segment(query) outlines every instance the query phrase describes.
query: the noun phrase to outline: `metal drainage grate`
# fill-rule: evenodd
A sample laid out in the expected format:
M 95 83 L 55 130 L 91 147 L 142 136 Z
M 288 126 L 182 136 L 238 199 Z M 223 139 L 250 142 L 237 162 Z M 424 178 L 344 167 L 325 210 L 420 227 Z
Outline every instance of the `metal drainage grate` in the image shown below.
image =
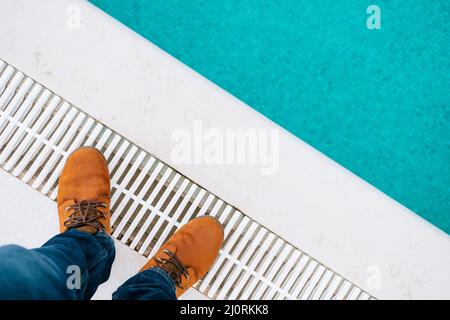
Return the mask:
M 195 288 L 212 299 L 358 299 L 362 300 L 373 299 L 370 295 L 233 207 L 118 134 L 114 132 L 49 90 L 6 63 L 0 60 L 0 166 L 4 169 L 52 199 L 56 199 L 58 177 L 68 154 L 82 145 L 94 146 L 103 152 L 109 164 L 112 187 L 112 220 L 113 236 L 134 250 L 145 256 L 151 256 L 177 228 L 196 216 L 209 215 L 217 217 L 225 226 L 225 241 L 219 257 L 206 277 Z

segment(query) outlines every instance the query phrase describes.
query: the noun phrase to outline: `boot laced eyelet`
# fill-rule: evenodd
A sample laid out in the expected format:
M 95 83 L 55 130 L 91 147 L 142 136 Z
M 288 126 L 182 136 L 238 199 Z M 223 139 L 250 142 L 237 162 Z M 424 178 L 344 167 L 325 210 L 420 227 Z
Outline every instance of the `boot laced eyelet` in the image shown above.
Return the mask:
M 105 226 L 98 220 L 101 218 L 105 219 L 108 213 L 104 213 L 98 209 L 101 208 L 108 208 L 108 205 L 106 203 L 98 201 L 89 201 L 85 200 L 78 203 L 68 206 L 65 210 L 66 212 L 73 211 L 67 218 L 64 223 L 64 225 L 68 230 L 81 227 L 88 226 L 95 228 L 98 231 L 105 230 Z
M 170 251 L 164 248 L 163 252 L 170 258 L 154 258 L 157 264 L 157 266 L 167 272 L 176 285 L 183 290 L 185 289 L 182 285 L 182 276 L 185 276 L 186 280 L 190 280 L 190 277 L 188 273 L 186 268 L 181 264 L 176 256 Z

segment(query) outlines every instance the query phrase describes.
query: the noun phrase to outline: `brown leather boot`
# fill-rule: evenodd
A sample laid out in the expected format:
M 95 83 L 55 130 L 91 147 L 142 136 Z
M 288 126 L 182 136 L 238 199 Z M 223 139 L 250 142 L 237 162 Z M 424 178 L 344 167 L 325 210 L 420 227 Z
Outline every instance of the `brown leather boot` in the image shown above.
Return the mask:
M 102 230 L 109 234 L 111 233 L 110 226 L 110 180 L 108 167 L 105 159 L 101 152 L 92 147 L 83 147 L 74 151 L 67 159 L 59 180 L 58 189 L 57 201 L 60 225 L 60 231 L 64 232 L 71 229 L 77 229 L 81 231 L 92 233 Z
M 173 280 L 176 285 L 176 296 L 178 297 L 193 285 L 200 279 L 203 278 L 211 267 L 218 255 L 223 242 L 224 236 L 223 227 L 217 219 L 209 216 L 201 216 L 190 221 L 175 232 L 150 260 L 145 264 L 141 271 L 156 267 L 161 268 L 166 271 Z

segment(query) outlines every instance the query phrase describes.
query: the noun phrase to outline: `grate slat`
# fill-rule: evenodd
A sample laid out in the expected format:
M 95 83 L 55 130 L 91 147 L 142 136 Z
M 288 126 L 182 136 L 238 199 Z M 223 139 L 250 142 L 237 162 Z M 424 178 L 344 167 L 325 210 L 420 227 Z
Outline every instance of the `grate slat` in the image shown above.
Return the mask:
M 3 68 L 6 70 L 2 70 L 2 72 L 0 78 L 0 94 L 3 94 L 4 89 L 5 90 L 7 83 L 10 79 L 13 74 L 14 74 L 15 70 L 15 69 L 10 66 L 5 67 L 7 68 Z
M 352 285 L 349 281 L 345 280 L 344 280 L 339 288 L 333 297 L 333 300 L 345 300 L 349 293 L 350 293 Z
M 17 127 L 17 123 L 21 121 L 26 113 L 28 112 L 40 92 L 42 88 L 39 84 L 35 85 L 26 99 L 22 104 L 19 109 L 13 117 L 4 117 L 7 118 L 3 121 L 9 120 L 4 131 L 0 133 L 0 146 L 2 147 L 11 136 Z
M 318 300 L 324 292 L 326 290 L 327 286 L 332 278 L 333 274 L 330 270 L 326 270 L 318 285 L 316 290 L 313 294 L 310 299 L 313 300 Z

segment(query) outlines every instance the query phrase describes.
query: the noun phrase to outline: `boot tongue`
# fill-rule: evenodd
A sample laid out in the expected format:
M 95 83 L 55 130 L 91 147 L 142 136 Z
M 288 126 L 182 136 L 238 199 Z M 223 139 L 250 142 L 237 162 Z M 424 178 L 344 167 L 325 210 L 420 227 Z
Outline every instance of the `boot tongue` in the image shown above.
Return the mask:
M 163 268 L 175 282 L 177 279 L 182 277 L 182 275 L 180 271 L 174 264 L 170 263 L 166 263 L 163 267 Z
M 89 226 L 81 226 L 83 227 L 79 227 L 75 229 L 77 230 L 88 233 L 94 234 L 98 231 L 97 230 L 95 227 Z

